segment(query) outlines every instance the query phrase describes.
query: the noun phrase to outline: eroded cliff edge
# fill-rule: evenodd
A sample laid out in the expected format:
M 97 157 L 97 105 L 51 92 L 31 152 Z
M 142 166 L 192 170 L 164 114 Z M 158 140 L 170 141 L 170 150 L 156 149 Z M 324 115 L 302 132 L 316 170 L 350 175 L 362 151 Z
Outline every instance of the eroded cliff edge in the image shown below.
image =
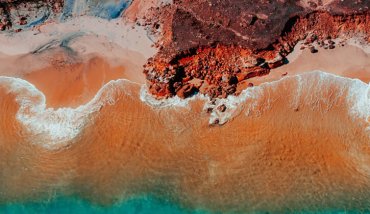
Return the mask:
M 125 4 L 131 3 L 124 15 L 126 19 L 134 20 L 137 25 L 145 25 L 152 33 L 157 35 L 159 39 L 156 43 L 159 52 L 147 62 L 144 69 L 150 92 L 158 98 L 164 98 L 177 95 L 184 98 L 198 92 L 208 95 L 212 98 L 223 98 L 238 92 L 238 87 L 253 77 L 269 74 L 272 69 L 287 63 L 286 57 L 300 41 L 304 41 L 305 47 L 310 49 L 313 53 L 317 50 L 310 44 L 315 43 L 326 48 L 334 48 L 340 44 L 333 40 L 337 38 L 346 39 L 354 36 L 362 38 L 364 42 L 369 43 L 369 12 L 370 0 L 345 1 L 337 0 L 191 0 L 123 0 L 124 4 L 115 5 L 116 11 L 121 11 Z M 0 29 L 9 32 L 16 32 L 39 25 L 56 17 L 61 21 L 68 16 L 85 14 L 87 9 L 73 11 L 74 1 L 54 0 L 0 0 Z M 105 11 L 104 5 L 111 1 L 83 1 L 87 8 L 94 4 L 101 11 Z M 101 12 L 92 15 L 101 16 Z
M 158 98 L 170 97 L 175 95 L 184 98 L 199 92 L 208 95 L 212 98 L 223 98 L 236 93 L 239 85 L 244 81 L 254 77 L 268 74 L 270 70 L 287 63 L 286 56 L 291 53 L 299 41 L 304 41 L 305 45 L 314 53 L 316 49 L 310 44 L 314 43 L 326 48 L 333 48 L 337 45 L 334 39 L 339 38 L 361 37 L 365 43 L 370 43 L 370 15 L 369 11 L 370 1 L 343 1 L 337 0 L 329 1 L 249 0 L 235 0 L 175 0 L 170 3 L 164 3 L 152 7 L 144 13 L 138 13 L 137 25 L 147 25 L 155 33 L 159 34 L 160 38 L 156 45 L 160 50 L 145 66 L 144 72 L 148 81 L 149 91 Z

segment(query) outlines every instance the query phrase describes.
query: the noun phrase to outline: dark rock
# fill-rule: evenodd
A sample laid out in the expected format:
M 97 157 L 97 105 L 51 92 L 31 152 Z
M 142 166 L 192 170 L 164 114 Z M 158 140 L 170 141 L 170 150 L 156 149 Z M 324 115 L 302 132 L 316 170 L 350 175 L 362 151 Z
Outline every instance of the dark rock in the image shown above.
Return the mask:
M 265 63 L 266 60 L 262 58 L 257 58 L 256 60 L 257 64 L 256 62 L 257 67 L 259 65 L 263 65 L 261 64 Z
M 230 86 L 226 89 L 226 91 L 228 95 L 233 94 L 236 92 L 236 86 L 234 85 Z
M 310 47 L 310 52 L 313 53 L 317 53 L 319 51 L 314 47 Z
M 181 98 L 186 98 L 194 94 L 196 89 L 192 84 L 187 84 L 185 85 L 178 90 L 176 94 Z
M 215 105 L 216 105 L 216 98 L 215 100 L 214 98 L 210 100 L 210 104 Z
M 229 78 L 229 82 L 227 82 L 231 85 L 239 83 L 238 82 L 238 80 L 236 76 L 232 76 Z
M 219 119 L 215 119 L 213 122 L 213 125 L 217 125 L 221 122 L 220 121 Z
M 27 23 L 27 18 L 25 17 L 21 17 L 20 21 L 19 22 L 20 25 L 26 25 Z
M 304 40 L 307 46 L 317 41 L 320 46 L 325 46 L 323 40 L 329 39 L 329 45 L 333 42 L 330 38 L 337 38 L 340 34 L 351 35 L 357 33 L 363 33 L 368 39 L 370 30 L 369 18 L 369 10 L 364 10 L 368 5 L 367 1 L 331 1 L 323 5 L 322 0 L 300 1 L 272 0 L 268 1 L 254 0 L 237 1 L 233 0 L 178 0 L 167 6 L 162 8 L 148 20 L 152 19 L 159 23 L 165 29 L 161 39 L 162 48 L 150 63 L 154 64 L 157 81 L 165 79 L 162 73 L 164 67 L 171 65 L 177 65 L 183 69 L 176 69 L 177 81 L 186 81 L 196 78 L 206 81 L 210 87 L 201 91 L 211 97 L 224 97 L 232 93 L 236 93 L 233 88 L 228 88 L 229 85 L 236 85 L 247 79 L 269 74 L 271 69 L 282 66 L 283 59 L 272 63 L 280 53 L 283 58 L 293 51 L 294 46 L 300 41 Z M 313 54 L 319 51 L 314 47 L 307 47 Z M 237 76 L 237 81 L 232 81 L 233 76 Z M 173 96 L 176 92 L 170 90 Z M 157 82 L 153 80 L 151 84 Z M 219 85 L 222 90 L 218 90 Z
M 221 112 L 225 112 L 227 108 L 223 103 L 222 105 L 220 105 L 217 109 Z
M 173 86 L 176 92 L 179 90 L 180 90 L 181 86 L 182 88 L 182 83 L 180 82 L 175 82 Z

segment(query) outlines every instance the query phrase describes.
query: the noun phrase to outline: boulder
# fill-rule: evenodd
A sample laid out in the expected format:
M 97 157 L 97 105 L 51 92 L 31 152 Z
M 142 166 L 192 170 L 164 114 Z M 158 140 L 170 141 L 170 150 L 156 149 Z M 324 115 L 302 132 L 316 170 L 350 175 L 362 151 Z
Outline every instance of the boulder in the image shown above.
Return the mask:
M 195 93 L 196 89 L 192 84 L 187 84 L 185 85 L 178 90 L 177 93 L 176 93 L 178 97 L 182 98 L 186 98 L 190 96 Z
M 225 112 L 227 108 L 226 105 L 222 104 L 223 105 L 220 105 L 217 109 L 221 112 Z

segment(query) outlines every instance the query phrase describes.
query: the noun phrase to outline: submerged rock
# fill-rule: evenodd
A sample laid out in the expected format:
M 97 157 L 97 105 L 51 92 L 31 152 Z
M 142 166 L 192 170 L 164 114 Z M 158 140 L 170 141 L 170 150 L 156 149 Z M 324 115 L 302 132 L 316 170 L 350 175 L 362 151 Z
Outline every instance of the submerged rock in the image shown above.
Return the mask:
M 227 108 L 223 103 L 222 105 L 220 105 L 217 109 L 221 112 L 225 112 Z

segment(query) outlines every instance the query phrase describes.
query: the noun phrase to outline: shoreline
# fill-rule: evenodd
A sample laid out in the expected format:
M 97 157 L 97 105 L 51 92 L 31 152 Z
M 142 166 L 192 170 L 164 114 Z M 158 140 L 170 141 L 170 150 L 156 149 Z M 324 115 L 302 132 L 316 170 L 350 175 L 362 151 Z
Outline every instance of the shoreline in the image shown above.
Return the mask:
M 337 76 L 346 77 L 353 79 L 358 79 L 365 83 L 370 83 L 370 53 L 367 52 L 367 49 L 363 49 L 359 47 L 348 44 L 342 47 L 337 47 L 331 50 L 317 47 L 318 51 L 317 53 L 312 53 L 306 48 L 304 51 L 300 50 L 300 44 L 298 44 L 293 52 L 288 57 L 289 63 L 278 68 L 272 69 L 270 73 L 266 75 L 245 80 L 242 85 L 238 87 L 239 94 L 243 89 L 248 88 L 248 84 L 251 83 L 256 86 L 257 86 L 265 82 L 270 82 L 289 76 L 300 74 L 314 70 L 320 70 L 337 75 Z
M 111 80 L 118 79 L 127 79 L 145 85 L 147 81 L 142 67 L 158 50 L 152 46 L 153 42 L 148 36 L 144 27 L 135 25 L 125 20 L 113 20 L 109 21 L 90 17 L 77 17 L 64 23 L 51 23 L 32 30 L 10 35 L 4 34 L 0 36 L 0 44 L 5 45 L 2 51 L 8 54 L 0 53 L 0 65 L 8 66 L 0 71 L 0 76 L 12 76 L 28 80 L 45 93 L 46 97 L 53 97 L 48 99 L 48 107 L 76 107 L 89 101 L 99 89 Z M 328 50 L 318 47 L 319 53 L 310 54 L 308 49 L 300 50 L 301 42 L 297 44 L 292 52 L 287 57 L 290 63 L 274 69 L 267 75 L 248 79 L 241 82 L 236 89 L 236 96 L 251 85 L 256 86 L 264 82 L 271 82 L 287 76 L 303 73 L 307 71 L 320 70 L 351 78 L 358 78 L 366 83 L 370 81 L 370 46 L 362 46 L 358 38 L 347 39 L 347 44 L 343 47 L 339 46 L 332 50 Z M 70 75 L 63 71 L 58 74 L 52 66 L 67 63 L 66 70 L 76 70 L 91 69 L 90 64 L 94 57 L 100 60 L 96 65 L 104 67 L 100 78 L 97 71 L 90 72 L 86 71 L 72 71 Z M 72 99 L 63 98 L 62 102 L 58 103 L 62 94 L 57 85 L 53 86 L 51 82 L 56 82 L 60 74 L 64 75 L 66 80 L 58 86 L 67 87 L 72 84 L 76 87 L 78 92 L 71 90 L 66 93 L 71 95 Z M 89 87 L 83 87 L 79 81 L 75 84 L 70 78 L 80 78 L 94 72 L 98 74 L 90 75 Z M 101 34 L 98 27 L 104 27 L 108 30 Z M 83 94 L 88 90 L 91 85 L 94 89 L 85 96 Z M 25 63 L 31 70 L 17 64 L 19 59 L 20 64 Z M 41 53 L 31 54 L 26 54 L 38 49 Z M 85 33 L 76 33 L 77 28 Z M 42 81 L 43 76 L 48 78 Z M 59 60 L 58 55 L 63 55 Z M 26 40 L 31 37 L 32 41 Z M 11 63 L 7 64 L 9 59 Z M 345 62 L 350 59 L 349 63 Z
M 16 77 L 29 81 L 44 93 L 47 98 L 47 106 L 56 108 L 65 107 L 76 107 L 85 103 L 92 99 L 99 90 L 111 80 L 126 79 L 145 85 L 145 77 L 142 73 L 143 66 L 149 57 L 155 53 L 155 49 L 150 46 L 153 42 L 146 35 L 146 31 L 140 27 L 132 28 L 133 24 L 126 23 L 122 20 L 114 20 L 110 21 L 89 17 L 81 17 L 62 23 L 53 23 L 39 28 L 35 35 L 34 30 L 26 31 L 15 34 L 0 34 L 0 45 L 4 47 L 0 52 L 0 76 Z M 100 32 L 100 28 L 106 28 L 106 32 Z
M 68 107 L 56 108 L 56 109 L 46 106 L 46 98 L 44 93 L 28 82 L 24 80 L 10 77 L 0 77 L 5 83 L 9 84 L 8 92 L 15 93 L 17 101 L 20 107 L 17 113 L 17 119 L 28 128 L 31 133 L 35 131 L 43 138 L 45 134 L 49 135 L 48 139 L 56 144 L 47 145 L 42 145 L 50 149 L 63 147 L 64 145 L 77 136 L 86 124 L 86 120 L 90 115 L 100 111 L 105 105 L 114 105 L 121 93 L 134 99 L 140 100 L 143 104 L 155 111 L 169 110 L 177 108 L 186 109 L 185 112 L 191 111 L 194 104 L 200 104 L 203 112 L 210 107 L 209 98 L 203 95 L 197 95 L 187 99 L 182 99 L 175 97 L 164 100 L 156 100 L 149 94 L 144 85 L 124 79 L 112 80 L 103 86 L 95 95 L 92 100 L 75 108 Z M 264 90 L 282 84 L 287 81 L 304 80 L 306 83 L 305 77 L 324 79 L 320 80 L 324 83 L 326 78 L 338 79 L 339 83 L 343 80 L 352 84 L 357 84 L 361 83 L 361 87 L 365 87 L 370 85 L 361 81 L 321 71 L 311 71 L 270 82 L 266 82 L 258 86 L 244 90 L 239 96 L 230 96 L 225 99 L 216 99 L 215 106 L 226 105 L 226 111 L 222 112 L 216 110 L 207 116 L 210 125 L 222 125 L 230 121 L 239 114 L 240 109 L 248 106 L 250 113 L 255 114 L 253 106 L 261 104 L 256 103 Z M 354 100 L 357 104 L 353 106 L 353 114 L 364 119 L 368 124 L 367 117 L 370 110 L 366 100 Z M 354 91 L 353 86 L 349 84 L 351 95 L 358 97 L 360 91 Z M 137 91 L 137 96 L 133 96 L 132 90 Z M 291 108 L 299 108 L 293 106 Z M 219 121 L 215 124 L 215 120 Z
M 40 55 L 25 55 L 15 59 L 25 59 L 20 62 L 37 62 L 32 64 L 37 69 L 33 70 L 27 70 L 20 64 L 14 64 L 11 56 L 9 68 L 2 71 L 0 69 L 0 75 L 5 76 L 21 78 L 33 84 L 49 98 L 47 105 L 50 107 L 76 107 L 87 102 L 106 84 L 111 80 L 126 79 L 144 85 L 146 84 L 145 76 L 142 72 L 142 65 L 146 63 L 146 58 L 139 53 L 126 49 L 112 48 L 120 53 L 120 59 L 114 59 L 100 54 L 95 50 L 87 51 L 85 47 L 88 47 L 91 42 L 97 42 L 87 36 L 86 41 L 81 40 L 71 45 L 72 49 L 79 53 L 77 56 L 71 56 L 63 50 L 54 49 L 44 52 Z M 308 71 L 319 70 L 345 77 L 353 79 L 359 79 L 366 83 L 370 82 L 370 53 L 365 52 L 368 49 L 362 49 L 356 46 L 347 44 L 343 47 L 338 47 L 332 50 L 326 50 L 322 48 L 318 48 L 319 52 L 314 54 L 310 53 L 306 48 L 303 52 L 298 44 L 290 56 L 288 54 L 289 63 L 273 70 L 267 75 L 253 78 L 243 81 L 238 88 L 236 92 L 240 93 L 251 85 L 257 86 L 265 82 L 270 82 L 278 80 L 284 77 L 304 73 Z M 0 59 L 3 66 L 6 66 L 7 57 Z M 68 94 L 72 96 L 65 97 L 60 101 L 62 94 Z M 75 91 L 70 86 L 75 85 Z M 85 50 L 80 54 L 80 50 Z
M 0 27 L 5 28 L 0 35 L 0 189 L 0 212 L 26 212 L 161 213 L 260 213 L 365 211 L 369 209 L 370 193 L 370 65 L 369 11 L 363 11 L 367 5 L 363 2 L 355 3 L 329 0 L 271 1 L 247 2 L 147 0 L 93 1 L 68 1 L 34 27 L 32 22 L 44 9 L 43 4 L 22 1 L 3 3 L 3 13 L 11 10 L 10 21 L 0 19 Z M 173 94 L 164 98 L 155 92 L 159 87 Z M 49 0 L 45 5 L 52 5 L 55 0 Z M 157 80 L 165 85 L 151 84 Z
M 63 122 L 75 122 L 67 130 L 77 131 L 72 139 L 62 142 L 50 137 L 44 132 L 25 132 L 23 129 L 35 124 L 20 121 L 20 127 L 25 134 L 19 138 L 23 144 L 0 141 L 3 148 L 5 160 L 11 160 L 13 152 L 23 151 L 26 163 L 18 162 L 10 168 L 4 181 L 8 188 L 3 195 L 21 202 L 34 185 L 39 185 L 37 190 L 45 192 L 59 184 L 61 192 L 70 190 L 69 187 L 75 187 L 69 193 L 79 193 L 84 199 L 98 203 L 108 204 L 113 200 L 132 196 L 131 187 L 135 193 L 151 191 L 151 187 L 156 187 L 157 179 L 163 184 L 176 184 L 171 187 L 172 193 L 180 199 L 185 198 L 196 206 L 212 204 L 214 209 L 219 209 L 225 205 L 225 200 L 221 196 L 237 192 L 240 196 L 227 199 L 227 206 L 253 208 L 244 204 L 264 200 L 270 202 L 271 198 L 279 200 L 291 196 L 290 200 L 296 201 L 296 195 L 304 192 L 320 195 L 327 192 L 327 198 L 337 202 L 337 196 L 333 191 L 339 186 L 353 190 L 350 195 L 362 199 L 355 188 L 364 188 L 368 183 L 368 158 L 366 148 L 360 147 L 368 143 L 369 135 L 365 129 L 370 126 L 361 115 L 355 113 L 361 106 L 369 108 L 369 100 L 362 100 L 370 87 L 363 82 L 320 72 L 314 72 L 286 78 L 243 91 L 243 97 L 228 100 L 238 108 L 233 112 L 229 112 L 232 120 L 224 126 L 209 126 L 208 121 L 210 116 L 204 112 L 198 99 L 193 100 L 183 108 L 176 108 L 171 105 L 164 108 L 153 108 L 139 99 L 141 85 L 135 83 L 119 81 L 112 82 L 101 91 L 94 101 L 78 109 L 44 109 L 34 106 L 39 115 L 30 115 L 33 122 L 38 125 L 46 120 L 45 127 L 55 127 Z M 25 171 L 16 181 L 12 170 L 25 165 L 35 170 Z M 18 87 L 19 93 L 4 93 L 16 98 L 20 102 L 24 101 L 26 91 Z M 320 186 L 312 191 L 312 184 L 304 182 L 307 177 L 318 183 L 325 182 L 324 189 Z M 0 106 L 16 106 L 10 96 L 0 101 Z M 11 118 L 15 116 L 9 112 L 17 108 L 9 108 L 1 117 Z M 27 104 L 33 105 L 38 97 L 36 90 Z M 258 198 L 245 200 L 249 194 L 258 194 Z M 3 132 L 12 134 L 5 123 Z M 250 185 L 240 186 L 234 179 Z M 56 114 L 62 115 L 64 119 L 59 121 Z M 368 116 L 369 112 L 365 108 L 364 115 Z M 293 191 L 286 190 L 293 184 Z M 357 182 L 365 186 L 353 186 Z M 309 204 L 315 205 L 317 201 L 313 200 Z M 274 186 L 265 186 L 266 181 Z M 39 173 L 33 166 L 45 173 Z M 2 162 L 6 170 L 7 162 Z M 273 207 L 281 203 L 272 203 Z M 148 179 L 155 181 L 148 184 Z M 314 173 L 318 168 L 322 171 Z M 81 187 L 81 193 L 76 188 Z M 321 125 L 317 126 L 318 119 Z M 134 189 L 138 186 L 144 188 Z M 28 158 L 30 151 L 32 156 Z M 355 169 L 355 173 L 349 169 Z
M 27 65 L 24 65 L 19 62 L 15 65 L 11 60 L 8 69 L 0 70 L 0 76 L 13 77 L 22 79 L 31 83 L 44 93 L 47 98 L 47 106 L 55 108 L 68 107 L 77 107 L 90 101 L 101 88 L 111 80 L 126 79 L 141 84 L 145 84 L 145 77 L 137 74 L 141 74 L 142 64 L 147 60 L 138 53 L 126 51 L 126 56 L 123 56 L 114 63 L 109 62 L 113 59 L 105 58 L 98 54 L 90 54 L 82 56 L 78 56 L 76 60 L 72 59 L 62 51 L 56 51 L 56 53 L 43 53 L 49 58 L 39 57 L 32 57 L 34 63 L 32 64 L 37 68 L 33 70 L 26 70 Z M 40 61 L 42 64 L 37 65 Z
M 71 114 L 75 111 L 85 108 L 110 85 L 118 81 L 129 81 L 141 86 L 140 92 L 137 98 L 151 107 L 160 109 L 166 107 L 174 108 L 179 107 L 189 108 L 189 103 L 200 103 L 204 112 L 212 109 L 209 113 L 209 125 L 222 125 L 233 119 L 238 113 L 239 106 L 249 97 L 257 96 L 259 91 L 266 85 L 278 83 L 286 77 L 306 74 L 306 72 L 319 71 L 336 76 L 352 79 L 359 79 L 366 84 L 370 79 L 370 53 L 360 47 L 347 44 L 343 47 L 338 47 L 332 50 L 327 50 L 317 47 L 320 52 L 313 54 L 306 50 L 300 50 L 300 45 L 296 45 L 294 51 L 288 55 L 289 63 L 273 70 L 267 75 L 246 80 L 237 90 L 239 96 L 230 96 L 224 99 L 216 99 L 214 104 L 209 103 L 210 97 L 203 95 L 197 95 L 184 99 L 177 96 L 171 98 L 159 100 L 149 93 L 142 67 L 148 59 L 149 53 L 142 53 L 143 49 L 134 51 L 127 47 L 113 43 L 109 38 L 89 35 L 67 38 L 66 48 L 59 45 L 50 47 L 43 49 L 40 53 L 23 55 L 19 58 L 29 61 L 33 61 L 36 70 L 23 72 L 22 64 L 9 65 L 14 67 L 19 72 L 13 72 L 14 76 L 32 84 L 40 95 L 44 97 L 43 110 L 53 114 L 58 114 L 67 111 Z M 4 72 L 0 71 L 0 74 L 7 74 L 12 77 L 12 68 Z M 36 118 L 30 120 L 25 116 L 24 120 L 31 123 L 38 122 Z M 6 64 L 6 58 L 4 54 L 0 61 Z M 226 109 L 221 112 L 217 109 L 222 105 Z M 89 114 L 81 112 L 82 118 Z M 14 59 L 18 56 L 7 56 Z M 74 127 L 72 123 L 66 127 Z
M 21 75 L 19 74 L 14 76 L 29 82 L 35 86 L 46 98 L 46 108 L 77 108 L 84 105 L 92 100 L 104 87 L 112 81 L 119 80 L 128 80 L 143 86 L 140 95 L 140 99 L 153 107 L 168 106 L 172 105 L 186 107 L 191 100 L 209 100 L 208 96 L 194 96 L 184 99 L 177 97 L 159 100 L 154 97 L 148 92 L 141 66 L 146 61 L 143 56 L 140 60 L 135 53 L 131 54 L 129 53 L 121 59 L 122 61 L 115 68 L 110 62 L 111 59 L 100 56 L 92 52 L 85 55 L 78 56 L 78 61 L 68 65 L 64 65 L 59 68 L 54 68 L 53 64 L 49 63 L 48 67 L 34 71 L 29 71 L 25 74 Z M 247 84 L 252 83 L 255 87 L 265 83 L 274 82 L 282 79 L 286 76 L 293 76 L 303 74 L 309 71 L 319 70 L 334 75 L 351 79 L 359 79 L 365 83 L 370 80 L 370 54 L 355 46 L 347 45 L 331 50 L 324 50 L 322 47 L 317 54 L 311 54 L 308 50 L 300 51 L 298 44 L 292 56 L 296 57 L 288 64 L 273 70 L 269 75 L 253 78 L 246 82 L 246 87 L 238 89 L 239 94 L 251 87 Z M 64 52 L 56 51 L 55 56 Z M 82 48 L 75 44 L 74 49 Z M 62 56 L 61 61 L 65 60 L 66 56 Z M 348 58 L 345 54 L 349 54 L 352 58 Z M 351 60 L 348 64 L 346 60 Z M 48 51 L 43 54 L 47 55 Z

